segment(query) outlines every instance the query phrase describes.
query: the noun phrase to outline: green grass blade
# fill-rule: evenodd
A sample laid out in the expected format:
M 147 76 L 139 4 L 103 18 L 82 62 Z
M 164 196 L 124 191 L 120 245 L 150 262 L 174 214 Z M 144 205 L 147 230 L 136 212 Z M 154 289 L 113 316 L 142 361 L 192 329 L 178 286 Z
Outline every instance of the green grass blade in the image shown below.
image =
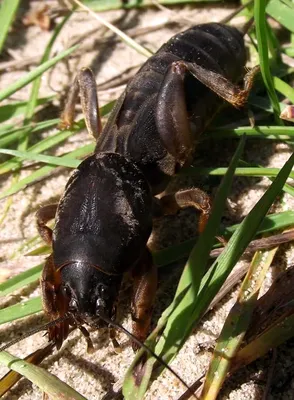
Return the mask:
M 281 56 L 282 49 L 280 44 L 273 29 L 271 27 L 267 20 L 266 23 L 266 29 L 268 44 L 269 50 L 273 65 L 277 65 L 282 63 Z
M 94 11 L 98 12 L 118 9 L 125 8 L 123 9 L 141 8 L 150 7 L 154 7 L 154 2 L 151 0 L 130 0 L 124 5 L 121 0 L 86 0 L 82 2 L 89 7 Z M 206 3 L 215 2 L 215 0 L 163 0 L 159 0 L 158 3 L 164 5 L 178 5 L 182 4 L 201 3 L 205 2 Z M 221 0 L 216 0 L 217 2 Z
M 243 168 L 237 168 L 235 172 L 235 176 L 267 177 L 271 180 L 278 175 L 280 169 L 278 168 L 249 167 Z M 225 174 L 228 168 L 198 168 L 193 166 L 184 169 L 180 171 L 180 175 L 190 176 L 197 175 L 205 175 L 203 176 L 210 175 L 221 176 Z M 290 184 L 286 183 L 283 188 L 283 192 L 284 191 L 294 197 L 294 188 Z M 291 172 L 289 178 L 294 178 L 294 173 Z M 241 163 L 248 164 L 243 162 Z
M 59 131 L 58 133 L 48 137 L 37 143 L 29 148 L 30 152 L 35 154 L 49 149 L 54 146 L 63 142 L 69 137 L 72 136 L 72 131 Z M 0 175 L 14 170 L 19 167 L 19 158 L 15 157 L 1 164 L 0 165 Z M 2 143 L 2 140 L 0 138 L 0 143 Z M 23 135 L 26 132 L 22 132 Z M 19 135 L 19 131 L 17 134 Z
M 55 166 L 44 166 L 27 177 L 19 181 L 3 192 L 1 193 L 0 198 L 4 198 L 17 192 L 35 181 L 40 179 L 56 168 Z M 33 146 L 28 150 L 36 152 L 45 150 L 54 145 L 55 145 L 62 139 L 69 136 L 72 131 L 64 131 L 59 133 L 53 138 L 47 138 Z M 95 144 L 91 144 L 82 147 L 60 158 L 64 158 L 67 163 L 68 158 L 73 159 L 76 157 L 81 158 L 85 156 L 90 154 L 94 150 Z M 12 170 L 18 166 L 18 159 L 12 159 L 0 165 L 0 174 L 8 172 Z M 100 108 L 101 115 L 103 116 L 109 113 L 113 107 L 115 101 L 112 101 Z M 77 131 L 84 127 L 84 121 L 80 121 L 75 125 L 78 127 L 73 130 Z M 48 122 L 49 126 L 51 126 L 52 121 L 56 121 L 54 120 Z
M 153 253 L 153 259 L 155 263 L 158 267 L 165 266 L 182 259 L 188 256 L 195 245 L 198 238 L 195 237 L 188 240 L 178 244 L 172 245 L 174 246 Z M 266 216 L 263 221 L 257 232 L 256 231 L 256 236 L 263 233 L 267 233 L 272 232 L 278 230 L 283 230 L 293 226 L 294 224 L 294 211 L 287 211 L 285 212 L 279 213 Z M 223 231 L 219 232 L 228 240 L 236 230 L 241 225 L 239 224 L 228 227 Z M 49 254 L 48 248 L 46 248 L 47 252 L 43 254 Z
M 44 155 L 42 154 L 38 154 L 26 151 L 22 151 L 6 149 L 1 149 L 0 147 L 0 153 L 5 154 L 12 155 L 20 158 L 24 160 L 27 160 L 41 162 L 47 164 L 72 168 L 76 168 L 79 164 L 80 162 L 81 161 L 72 159 L 70 156 L 57 157 Z
M 32 146 L 28 150 L 35 153 L 39 153 L 49 149 L 54 146 L 55 146 L 63 141 L 74 133 L 78 132 L 85 127 L 85 123 L 83 119 L 75 123 L 74 127 L 70 130 L 61 131 L 54 135 L 46 138 Z M 1 164 L 0 165 L 0 175 L 15 170 L 19 165 L 19 161 L 17 158 L 13 158 Z M 61 121 L 58 119 L 53 119 L 41 123 L 32 128 L 32 132 L 36 132 L 43 129 L 51 127 L 58 124 Z M 100 112 L 101 116 L 105 116 L 110 112 L 114 105 L 115 101 L 112 101 L 100 108 Z M 74 159 L 76 153 L 69 153 L 68 155 Z M 83 151 L 81 157 L 85 155 Z
M 267 3 L 266 10 L 267 14 L 268 14 L 274 19 L 277 21 L 287 29 L 292 32 L 294 32 L 293 19 L 294 21 L 294 11 L 293 2 L 287 2 L 279 0 L 271 0 Z
M 50 254 L 51 250 L 51 248 L 47 245 L 43 245 L 36 248 L 34 249 L 25 254 L 27 256 L 37 256 Z
M 42 311 L 42 306 L 41 299 L 40 297 L 36 297 L 29 300 L 10 306 L 0 310 L 0 325 L 9 322 L 13 321 L 17 319 L 25 317 L 36 313 Z
M 179 344 L 182 340 L 183 329 L 187 324 L 187 320 L 190 320 L 192 310 L 198 295 L 200 283 L 206 267 L 210 251 L 218 231 L 221 218 L 225 204 L 233 179 L 235 169 L 245 144 L 245 137 L 243 137 L 230 164 L 228 171 L 219 187 L 213 206 L 212 212 L 204 231 L 200 236 L 188 259 L 181 277 L 173 302 L 164 313 L 157 325 L 167 324 L 156 346 L 156 353 L 164 357 L 165 360 L 170 360 L 179 350 Z M 152 366 L 154 362 L 153 357 L 148 361 L 145 372 L 141 383 L 136 376 L 135 368 L 144 351 L 140 351 L 133 362 L 126 375 L 123 387 L 123 393 L 126 399 L 142 399 L 148 385 L 152 370 Z M 169 315 L 168 321 L 164 321 L 168 315 Z
M 36 68 L 17 81 L 13 83 L 4 89 L 0 93 L 0 101 L 4 100 L 31 82 L 35 79 L 53 66 L 61 60 L 65 58 L 78 48 L 78 46 L 74 46 L 61 52 L 56 56 L 45 63 Z
M 294 140 L 294 128 L 291 126 L 261 126 L 251 127 L 247 126 L 233 129 L 214 129 L 210 131 L 205 135 L 204 139 L 210 139 L 219 140 L 225 138 L 237 138 L 246 134 L 248 139 L 253 138 L 257 138 L 277 140 Z
M 57 167 L 55 166 L 44 166 L 39 169 L 31 174 L 27 177 L 20 180 L 9 188 L 1 193 L 0 198 L 1 199 L 16 193 L 24 188 L 29 185 L 38 180 L 39 180 L 47 175 Z M 91 144 L 82 147 L 72 152 L 68 155 L 59 158 L 61 159 L 65 158 L 65 162 L 67 164 L 69 155 L 71 159 L 83 157 L 93 152 L 95 145 Z
M 25 125 L 21 127 L 14 127 L 9 125 L 5 127 L 4 128 L 4 129 L 0 131 L 0 137 L 1 137 L 15 133 L 23 134 L 21 133 L 28 128 L 30 128 L 32 133 L 36 133 L 46 129 L 51 128 L 57 125 L 60 120 L 58 119 L 50 119 L 52 120 L 43 121 L 32 124 Z
M 6 352 L 0 352 L 0 363 L 17 372 L 24 376 L 39 387 L 42 391 L 48 394 L 51 399 L 60 400 L 60 399 L 67 400 L 87 400 L 86 398 L 77 392 L 69 386 L 47 371 L 37 366 L 32 364 L 13 356 Z
M 165 331 L 160 338 L 155 348 L 157 354 L 162 357 L 167 362 L 172 359 L 178 350 L 180 349 L 195 325 L 207 309 L 215 295 L 219 290 L 234 266 L 252 239 L 260 225 L 266 213 L 281 190 L 294 165 L 294 153 L 286 163 L 273 183 L 240 225 L 233 235 L 222 253 L 212 265 L 208 272 L 203 276 L 197 296 L 197 300 L 194 305 L 190 310 L 187 320 L 179 324 L 178 319 L 174 319 L 174 313 L 170 316 L 169 321 L 174 320 L 173 324 L 170 330 L 171 334 L 177 337 L 173 345 L 171 341 L 170 349 L 166 347 L 167 334 Z M 137 383 L 131 380 L 133 366 L 137 364 L 142 354 L 141 350 L 132 365 L 128 373 L 125 384 L 125 393 L 130 397 L 131 393 L 138 393 Z M 146 364 L 146 370 L 149 374 L 144 376 L 143 386 L 139 396 L 142 396 L 147 387 L 155 360 L 150 357 Z M 184 293 L 185 297 L 191 289 L 192 283 L 186 287 L 187 293 Z M 163 367 L 159 366 L 157 371 L 162 371 Z
M 34 114 L 35 108 L 37 104 L 37 100 L 40 86 L 42 77 L 40 74 L 34 81 L 33 84 L 25 115 L 25 123 L 31 119 Z M 40 62 L 40 66 L 48 61 L 49 59 L 52 48 L 56 40 L 62 29 L 73 13 L 71 12 L 63 18 L 63 19 L 56 27 L 52 36 L 47 46 Z M 19 150 L 23 149 L 22 145 Z
M 252 167 L 247 167 L 245 168 L 236 168 L 235 175 L 238 176 L 264 177 L 273 177 L 277 176 L 280 171 L 280 168 L 274 168 Z M 228 168 L 223 167 L 219 168 L 201 168 L 189 167 L 179 173 L 186 176 L 201 175 L 221 176 L 225 174 Z M 290 172 L 289 178 L 294 178 L 294 172 Z M 0 148 L 0 152 L 2 151 Z
M 277 251 L 278 247 L 268 251 L 260 251 L 255 254 L 245 278 L 243 282 L 236 302 L 230 311 L 218 339 L 210 364 L 206 377 L 203 390 L 201 396 L 202 400 L 215 400 L 224 382 L 231 365 L 232 361 L 236 354 L 242 342 L 249 325 L 253 311 L 255 307 L 260 288 L 271 265 L 273 258 Z
M 44 264 L 40 264 L 15 276 L 0 284 L 0 297 L 2 297 L 12 293 L 12 292 L 38 280 Z
M 256 35 L 258 44 L 258 48 L 260 64 L 260 68 L 264 83 L 268 93 L 274 111 L 275 119 L 277 124 L 282 124 L 280 118 L 279 120 L 280 110 L 279 103 L 274 87 L 272 76 L 269 65 L 268 49 L 267 40 L 267 33 L 265 13 L 266 1 L 264 0 L 255 0 L 254 5 L 254 17 L 256 29 Z
M 0 33 L 0 55 L 6 39 L 10 26 L 11 26 L 18 8 L 19 6 L 20 0 L 2 0 L 2 3 L 0 7 L 0 24 L 1 28 Z
M 217 281 L 217 285 L 221 286 L 231 269 L 238 260 L 252 239 L 259 227 L 266 213 L 274 201 L 276 197 L 280 192 L 294 165 L 294 153 L 292 155 L 283 167 L 275 180 L 271 185 L 266 192 L 253 208 L 234 233 L 224 250 L 212 266 L 201 282 L 200 294 L 201 294 L 202 301 L 208 305 L 211 300 L 214 290 L 215 278 Z M 201 311 L 198 306 L 195 310 L 195 316 L 197 316 Z
M 14 371 L 10 370 L 4 377 L 0 379 L 0 399 L 9 390 L 21 379 L 22 375 Z M 39 365 L 47 356 L 49 356 L 55 346 L 51 341 L 48 345 L 35 351 L 24 358 L 25 361 L 32 363 L 35 365 Z
M 279 78 L 277 77 L 273 77 L 274 86 L 276 90 L 282 94 L 289 100 L 294 104 L 294 89 L 288 84 Z
M 15 142 L 21 140 L 22 140 L 28 136 L 30 132 L 31 131 L 27 129 L 27 130 L 22 129 L 22 131 L 20 132 L 18 131 L 0 139 L 0 149 L 1 147 L 3 148 L 7 147 L 11 145 Z
M 272 107 L 270 99 L 267 97 L 263 97 L 252 94 L 249 99 L 248 102 L 248 104 L 265 111 L 269 113 L 274 113 L 274 108 Z M 283 110 L 286 106 L 286 105 L 280 102 L 278 104 L 280 109 Z
M 12 102 L 9 104 L 0 107 L 0 123 L 2 123 L 14 117 L 20 116 L 20 115 L 24 114 L 27 107 L 28 103 L 27 101 L 22 101 L 20 102 Z M 54 96 L 48 96 L 50 97 L 40 98 L 37 100 L 36 105 L 41 105 L 46 103 L 54 98 Z M 3 134 L 2 131 L 1 134 Z

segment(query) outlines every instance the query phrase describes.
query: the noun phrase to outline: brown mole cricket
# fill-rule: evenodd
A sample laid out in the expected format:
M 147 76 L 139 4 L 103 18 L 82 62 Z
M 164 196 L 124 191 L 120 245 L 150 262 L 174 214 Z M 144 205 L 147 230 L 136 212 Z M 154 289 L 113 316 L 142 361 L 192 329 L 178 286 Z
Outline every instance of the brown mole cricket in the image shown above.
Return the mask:
M 59 204 L 49 205 L 40 209 L 37 214 L 37 224 L 40 235 L 53 249 L 45 264 L 41 280 L 44 311 L 51 320 L 68 315 L 66 319 L 49 328 L 49 337 L 59 347 L 67 336 L 70 325 L 80 326 L 84 324 L 98 327 L 104 319 L 115 320 L 117 298 L 123 276 L 128 270 L 134 278 L 132 306 L 133 334 L 143 342 L 148 334 L 157 284 L 157 271 L 146 245 L 152 229 L 152 218 L 175 213 L 182 207 L 194 206 L 201 211 L 199 231 L 204 229 L 211 208 L 209 196 L 198 188 L 186 190 L 164 196 L 159 199 L 153 197 L 165 189 L 171 177 L 183 167 L 190 164 L 197 140 L 219 109 L 224 100 L 236 107 L 244 106 L 251 88 L 256 68 L 244 76 L 246 59 L 243 34 L 235 28 L 219 23 L 210 23 L 195 26 L 174 36 L 151 57 L 131 80 L 117 102 L 103 130 L 100 119 L 95 79 L 90 69 L 86 68 L 79 72 L 73 84 L 61 119 L 63 127 L 69 127 L 73 124 L 75 104 L 79 93 L 88 131 L 97 139 L 94 154 L 85 159 L 73 173 L 68 182 Z M 53 231 L 45 224 L 54 217 L 56 222 Z M 235 85 L 244 78 L 244 89 Z

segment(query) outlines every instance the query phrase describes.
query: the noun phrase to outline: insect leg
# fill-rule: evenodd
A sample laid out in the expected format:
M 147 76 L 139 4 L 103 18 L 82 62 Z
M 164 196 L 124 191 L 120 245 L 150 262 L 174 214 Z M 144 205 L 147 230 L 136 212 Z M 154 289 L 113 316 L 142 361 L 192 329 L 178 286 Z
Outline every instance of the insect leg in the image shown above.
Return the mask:
M 157 129 L 161 139 L 167 151 L 172 155 L 181 166 L 187 162 L 191 161 L 191 154 L 193 150 L 193 142 L 188 115 L 185 95 L 184 80 L 187 73 L 187 68 L 177 68 L 178 63 L 173 63 L 169 68 L 166 74 L 158 94 L 155 115 Z
M 141 341 L 144 342 L 149 332 L 150 323 L 153 309 L 153 305 L 157 288 L 157 269 L 153 263 L 151 253 L 147 249 L 139 264 L 134 268 L 132 272 L 134 280 L 134 284 L 132 304 L 132 318 L 133 322 L 132 327 L 133 334 Z M 133 342 L 133 349 L 137 351 L 137 345 Z
M 211 211 L 211 201 L 209 195 L 203 191 L 198 188 L 194 188 L 169 194 L 164 196 L 158 200 L 158 203 L 161 208 L 162 215 L 167 215 L 174 214 L 183 208 L 190 207 L 194 207 L 201 212 L 198 228 L 199 232 L 203 232 Z
M 47 259 L 43 269 L 41 279 L 40 279 L 42 294 L 43 309 L 46 315 L 52 320 L 61 317 L 63 317 L 68 310 L 68 299 L 64 297 L 62 291 L 60 290 L 61 286 L 61 275 L 59 270 L 56 270 L 53 259 L 52 253 Z M 69 320 L 64 321 L 56 324 L 48 329 L 49 336 L 49 340 L 53 340 L 55 343 L 58 350 L 68 335 L 69 329 Z
M 88 132 L 97 139 L 102 131 L 101 117 L 100 119 L 98 100 L 96 88 L 96 82 L 92 71 L 88 68 L 83 68 L 78 74 L 70 90 L 63 113 L 62 112 L 60 127 L 62 129 L 69 129 L 73 125 L 75 110 L 75 106 L 79 93 L 81 100 L 82 108 Z
M 215 72 L 207 70 L 196 64 L 182 61 L 175 62 L 174 68 L 179 68 L 181 69 L 186 68 L 193 76 L 219 96 L 237 108 L 244 107 L 249 95 L 251 89 L 253 85 L 254 78 L 259 70 L 259 66 L 256 66 L 247 73 L 244 78 L 244 87 L 243 89 L 238 86 L 234 84 L 223 76 Z
M 196 64 L 183 61 L 175 61 L 169 68 L 166 74 L 157 97 L 157 103 L 155 116 L 157 129 L 161 139 L 168 152 L 175 157 L 176 161 L 182 166 L 186 163 L 190 163 L 195 141 L 190 128 L 189 116 L 187 110 L 184 81 L 187 74 L 191 74 L 214 93 L 221 97 L 236 107 L 242 107 L 246 102 L 253 83 L 253 79 L 259 68 L 257 67 L 253 68 L 244 78 L 244 89 L 238 87 L 221 75 L 203 68 Z
M 53 244 L 52 243 L 52 229 L 49 228 L 46 224 L 47 222 L 55 217 L 56 212 L 58 204 L 49 204 L 51 205 L 42 206 L 44 207 L 40 208 L 36 214 L 37 224 L 38 231 L 43 240 L 49 245 Z

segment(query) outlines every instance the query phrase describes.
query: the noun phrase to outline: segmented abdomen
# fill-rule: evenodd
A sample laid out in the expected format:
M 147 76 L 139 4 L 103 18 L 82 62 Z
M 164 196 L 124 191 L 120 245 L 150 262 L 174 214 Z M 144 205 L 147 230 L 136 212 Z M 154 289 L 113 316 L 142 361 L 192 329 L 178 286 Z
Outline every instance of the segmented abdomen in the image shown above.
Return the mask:
M 138 111 L 146 100 L 158 93 L 168 67 L 175 61 L 182 60 L 195 63 L 209 70 L 219 73 L 234 82 L 242 76 L 246 58 L 244 44 L 242 34 L 235 28 L 215 23 L 196 26 L 176 35 L 160 48 L 155 55 L 149 58 L 129 84 L 127 88 L 125 100 L 117 122 L 119 126 L 127 125 L 132 123 Z M 203 86 L 194 80 L 189 79 L 187 104 L 195 102 L 194 97 L 200 95 L 197 86 Z
M 162 142 L 157 128 L 155 115 L 158 105 L 158 97 L 168 69 L 173 63 L 180 60 L 195 63 L 208 70 L 216 72 L 235 83 L 244 73 L 244 67 L 246 59 L 245 50 L 242 34 L 235 28 L 215 23 L 196 26 L 176 35 L 160 48 L 157 53 L 148 60 L 129 83 L 124 93 L 118 102 L 119 106 L 114 111 L 97 142 L 96 152 L 105 152 L 109 151 L 120 153 L 136 164 L 143 173 L 151 186 L 154 194 L 159 193 L 164 189 L 171 176 L 175 173 L 177 166 L 176 159 L 168 153 Z M 219 108 L 221 101 L 218 96 L 187 72 L 184 81 L 185 102 L 194 143 L 206 127 Z

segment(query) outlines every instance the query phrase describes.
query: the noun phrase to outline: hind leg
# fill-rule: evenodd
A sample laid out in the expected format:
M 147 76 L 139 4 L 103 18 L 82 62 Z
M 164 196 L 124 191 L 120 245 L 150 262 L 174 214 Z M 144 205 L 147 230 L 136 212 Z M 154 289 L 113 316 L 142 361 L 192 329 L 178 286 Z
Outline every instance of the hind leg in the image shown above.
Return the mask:
M 52 229 L 51 229 L 46 225 L 48 221 L 54 219 L 56 212 L 58 204 L 49 204 L 51 205 L 42 206 L 44 207 L 40 208 L 36 214 L 37 224 L 38 231 L 43 240 L 49 245 L 53 244 L 52 243 Z
M 211 201 L 209 195 L 200 189 L 199 188 L 195 188 L 172 193 L 164 196 L 159 199 L 157 203 L 161 212 L 161 215 L 172 215 L 178 212 L 180 209 L 188 207 L 193 207 L 201 212 L 199 222 L 198 228 L 199 232 L 203 232 L 211 211 Z
M 153 308 L 157 287 L 157 269 L 153 262 L 150 252 L 146 249 L 145 253 L 138 265 L 134 269 L 132 273 L 134 280 L 132 308 L 132 318 L 133 322 L 132 327 L 133 334 L 142 342 L 144 342 L 148 335 L 150 326 Z M 137 351 L 138 345 L 133 342 L 133 349 Z
M 170 66 L 166 74 L 157 98 L 157 102 L 155 114 L 157 128 L 160 137 L 167 151 L 173 156 L 180 166 L 190 163 L 195 141 L 190 128 L 190 123 L 187 108 L 184 81 L 187 74 L 190 74 L 207 87 L 213 93 L 224 99 L 235 107 L 240 107 L 244 106 L 252 86 L 254 77 L 258 69 L 255 67 L 244 77 L 244 90 L 235 85 L 220 74 L 207 70 L 195 64 L 183 61 L 177 61 Z M 210 104 L 203 108 L 203 104 L 198 104 L 202 110 L 198 118 L 202 120 L 203 129 L 211 119 L 217 110 L 217 107 L 212 113 L 212 115 L 207 115 Z M 204 97 L 203 102 L 208 101 Z
M 96 82 L 92 72 L 89 68 L 85 68 L 80 70 L 69 92 L 65 107 L 61 116 L 60 129 L 69 129 L 73 124 L 75 112 L 75 106 L 79 95 L 80 95 L 83 113 L 85 118 L 87 128 L 89 133 L 93 135 L 97 140 L 102 130 L 101 117 L 100 119 L 98 100 L 96 88 Z

